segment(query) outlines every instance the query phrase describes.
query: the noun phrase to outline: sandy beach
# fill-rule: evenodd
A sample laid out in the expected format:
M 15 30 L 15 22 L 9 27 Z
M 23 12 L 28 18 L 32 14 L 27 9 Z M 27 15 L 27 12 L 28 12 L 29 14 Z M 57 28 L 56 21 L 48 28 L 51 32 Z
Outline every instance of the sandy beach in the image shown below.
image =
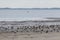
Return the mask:
M 0 40 L 60 40 L 60 33 L 59 32 L 55 32 L 53 33 L 42 33 L 44 34 L 38 33 L 0 33 Z
M 30 22 L 27 22 L 27 23 L 29 23 L 29 24 L 26 24 L 26 22 L 22 22 L 22 23 L 25 23 L 25 24 L 21 25 L 21 23 L 18 22 L 4 22 L 4 21 L 0 22 L 0 40 L 60 40 L 60 24 L 57 25 L 57 22 L 56 25 L 52 25 L 49 21 L 49 24 L 51 24 L 51 25 L 48 25 L 48 22 L 45 22 L 45 24 L 43 23 L 43 25 L 38 25 L 39 24 L 39 21 L 38 22 L 32 22 L 32 24 Z M 55 22 L 52 22 L 52 23 L 55 23 Z M 31 26 L 29 26 L 31 24 Z M 33 25 L 34 23 L 35 25 Z M 60 22 L 59 23 L 60 23 Z M 36 24 L 35 23 L 36 23 Z M 37 24 L 37 25 L 36 24 Z M 38 25 L 38 26 L 37 25 Z

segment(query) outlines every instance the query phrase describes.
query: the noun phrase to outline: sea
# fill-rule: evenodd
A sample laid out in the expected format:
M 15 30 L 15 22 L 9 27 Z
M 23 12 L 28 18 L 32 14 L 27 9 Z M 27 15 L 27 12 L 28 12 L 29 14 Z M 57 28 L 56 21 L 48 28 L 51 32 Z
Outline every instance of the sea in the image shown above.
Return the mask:
M 0 20 L 20 20 L 18 21 L 25 20 L 35 20 L 38 19 L 36 20 L 43 19 L 51 17 L 52 18 L 53 17 L 60 18 L 60 10 L 0 10 Z

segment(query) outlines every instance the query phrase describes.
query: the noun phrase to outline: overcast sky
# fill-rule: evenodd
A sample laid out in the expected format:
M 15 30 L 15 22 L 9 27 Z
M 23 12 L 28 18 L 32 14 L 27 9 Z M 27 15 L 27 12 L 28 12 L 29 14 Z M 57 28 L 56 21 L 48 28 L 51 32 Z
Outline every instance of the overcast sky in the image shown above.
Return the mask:
M 21 7 L 28 8 L 26 7 L 30 8 L 33 7 L 31 8 L 36 7 L 34 8 L 38 7 L 36 8 L 45 7 L 60 7 L 60 0 L 0 0 L 0 7 L 18 7 L 23 8 Z

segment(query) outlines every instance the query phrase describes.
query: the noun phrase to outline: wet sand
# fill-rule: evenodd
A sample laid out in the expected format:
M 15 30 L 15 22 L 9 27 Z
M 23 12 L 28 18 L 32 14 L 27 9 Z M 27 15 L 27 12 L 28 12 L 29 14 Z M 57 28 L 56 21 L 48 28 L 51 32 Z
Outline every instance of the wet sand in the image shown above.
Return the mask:
M 56 32 L 52 33 L 41 33 L 43 34 L 39 33 L 0 33 L 0 40 L 60 40 L 60 32 Z

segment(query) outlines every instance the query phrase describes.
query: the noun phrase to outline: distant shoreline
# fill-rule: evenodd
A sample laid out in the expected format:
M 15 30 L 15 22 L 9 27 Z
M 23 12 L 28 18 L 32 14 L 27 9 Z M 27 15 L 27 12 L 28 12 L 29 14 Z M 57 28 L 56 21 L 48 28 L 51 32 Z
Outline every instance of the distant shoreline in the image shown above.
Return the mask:
M 60 8 L 0 8 L 0 10 L 60 10 Z

